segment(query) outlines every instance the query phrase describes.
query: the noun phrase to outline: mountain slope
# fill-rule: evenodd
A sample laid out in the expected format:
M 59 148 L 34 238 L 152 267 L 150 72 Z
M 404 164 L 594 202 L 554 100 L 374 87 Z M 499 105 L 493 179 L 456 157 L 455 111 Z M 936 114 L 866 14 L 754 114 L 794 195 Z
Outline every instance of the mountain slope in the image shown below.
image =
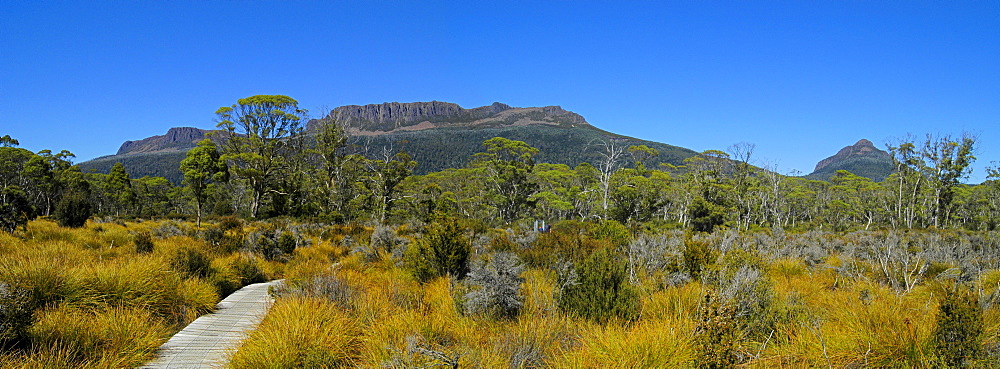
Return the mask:
M 845 147 L 835 155 L 822 160 L 817 164 L 813 172 L 805 177 L 817 180 L 829 180 L 837 170 L 846 170 L 856 175 L 866 177 L 878 182 L 882 181 L 893 172 L 893 164 L 890 154 L 875 147 L 873 143 L 866 139 L 862 139 L 853 145 Z
M 498 136 L 521 141 L 540 149 L 535 162 L 559 163 L 574 166 L 583 162 L 595 163 L 599 157 L 599 142 L 612 141 L 623 146 L 644 144 L 659 151 L 661 155 L 654 161 L 678 164 L 697 153 L 689 149 L 617 135 L 592 126 L 581 116 L 557 106 L 518 108 L 499 103 L 472 109 L 465 109 L 453 103 L 433 102 L 371 104 L 363 106 L 352 105 L 335 108 L 325 120 L 312 120 L 306 124 L 306 134 L 313 134 L 325 122 L 336 121 L 351 135 L 351 149 L 356 152 L 380 152 L 382 147 L 390 147 L 392 151 L 406 150 L 418 164 L 415 174 L 423 174 L 467 165 L 473 154 L 482 151 L 482 141 Z M 80 163 L 81 168 L 107 174 L 114 162 L 122 162 L 133 178 L 145 176 L 162 176 L 177 184 L 182 177 L 178 167 L 186 152 L 209 131 L 193 128 L 172 128 L 167 134 L 124 143 L 117 154 Z

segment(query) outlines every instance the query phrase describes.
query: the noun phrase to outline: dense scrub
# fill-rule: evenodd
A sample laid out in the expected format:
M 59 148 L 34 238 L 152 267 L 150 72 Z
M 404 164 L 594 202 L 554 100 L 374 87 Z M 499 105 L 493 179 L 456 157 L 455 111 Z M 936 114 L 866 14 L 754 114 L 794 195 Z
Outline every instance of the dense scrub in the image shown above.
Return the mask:
M 281 224 L 218 224 L 199 229 L 188 223 L 158 222 L 129 223 L 119 222 L 88 222 L 84 227 L 69 229 L 47 220 L 29 222 L 24 230 L 12 234 L 0 233 L 0 330 L 0 366 L 7 368 L 100 368 L 137 366 L 150 359 L 153 351 L 171 335 L 199 316 L 212 310 L 221 298 L 242 286 L 280 276 L 284 267 L 282 263 L 267 260 L 269 253 L 257 240 L 242 234 L 274 234 Z M 294 227 L 288 227 L 279 232 L 295 239 L 315 238 Z M 221 242 L 212 242 L 213 234 L 220 232 Z
M 530 230 L 486 230 L 464 227 L 458 230 L 471 240 L 470 273 L 460 280 L 456 274 L 441 273 L 429 278 L 406 263 L 416 253 L 430 253 L 426 242 L 438 242 L 446 226 L 377 228 L 378 236 L 335 234 L 331 246 L 299 248 L 286 268 L 290 286 L 280 294 L 274 311 L 234 356 L 234 367 L 254 367 L 275 361 L 291 367 L 733 367 L 984 367 L 1000 363 L 1000 310 L 995 306 L 1000 278 L 1000 234 L 947 231 L 866 231 L 849 233 L 764 231 L 746 234 L 729 230 L 700 235 L 681 231 L 624 228 L 612 223 L 557 223 L 550 234 Z M 382 252 L 373 258 L 356 239 L 391 245 L 408 249 L 402 253 Z M 576 286 L 590 284 L 586 297 Z M 295 337 L 279 327 L 294 327 Z

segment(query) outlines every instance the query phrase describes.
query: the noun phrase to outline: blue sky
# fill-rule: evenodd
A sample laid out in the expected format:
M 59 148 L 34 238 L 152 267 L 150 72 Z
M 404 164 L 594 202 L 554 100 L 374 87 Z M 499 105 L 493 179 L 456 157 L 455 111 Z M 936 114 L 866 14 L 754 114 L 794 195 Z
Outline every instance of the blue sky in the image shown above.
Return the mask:
M 516 106 L 559 105 L 584 116 L 591 124 L 610 131 L 698 150 L 723 149 L 740 141 L 756 144 L 756 156 L 785 172 L 811 172 L 815 163 L 864 137 L 881 146 L 907 135 L 975 133 L 979 138 L 972 182 L 982 181 L 985 167 L 1000 156 L 1000 1 L 525 1 L 521 2 L 281 1 L 4 1 L 0 2 L 0 135 L 9 134 L 30 150 L 67 149 L 78 155 L 78 161 L 115 153 L 120 143 L 163 133 L 174 126 L 214 127 L 214 110 L 245 96 L 284 93 L 315 113 L 339 105 L 439 100 L 473 108 L 497 101 Z

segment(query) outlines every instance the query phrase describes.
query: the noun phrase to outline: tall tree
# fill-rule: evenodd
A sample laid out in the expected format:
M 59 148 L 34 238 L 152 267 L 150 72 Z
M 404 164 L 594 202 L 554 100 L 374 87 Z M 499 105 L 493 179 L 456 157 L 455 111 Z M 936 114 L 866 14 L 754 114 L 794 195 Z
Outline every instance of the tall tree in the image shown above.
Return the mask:
M 181 161 L 180 169 L 184 177 L 183 181 L 186 186 L 187 191 L 195 201 L 197 218 L 197 224 L 199 227 L 202 217 L 202 206 L 208 199 L 210 186 L 214 182 L 223 182 L 228 179 L 228 167 L 222 159 L 215 144 L 209 138 L 199 142 L 197 146 L 188 152 L 185 159 Z
M 927 174 L 931 182 L 933 191 L 933 208 L 931 213 L 933 225 L 937 227 L 948 221 L 956 188 L 961 185 L 961 180 L 967 179 L 971 171 L 970 165 L 976 160 L 973 151 L 976 137 L 965 133 L 960 139 L 953 139 L 949 136 L 939 137 L 927 136 L 921 155 L 927 163 L 926 168 L 930 170 Z
M 287 158 L 291 155 L 288 141 L 301 135 L 303 131 L 301 124 L 307 113 L 305 109 L 299 108 L 297 101 L 287 96 L 279 95 L 257 95 L 237 100 L 237 104 L 227 107 L 222 107 L 217 110 L 218 126 L 228 132 L 227 142 L 224 146 L 222 158 L 227 162 L 236 178 L 246 181 L 251 194 L 250 209 L 251 216 L 257 217 L 262 203 L 267 195 L 280 192 L 276 182 L 289 165 Z
M 413 168 L 418 164 L 405 152 L 400 152 L 393 155 L 390 148 L 383 148 L 382 158 L 368 160 L 368 174 L 366 184 L 371 196 L 371 204 L 376 220 L 381 224 L 386 218 L 393 205 L 401 197 L 397 197 L 399 184 L 411 175 Z
M 120 216 L 123 212 L 127 212 L 128 208 L 135 202 L 135 194 L 132 188 L 131 180 L 122 163 L 119 162 L 114 164 L 105 180 L 104 188 L 106 197 L 113 207 L 115 211 L 116 216 Z
M 540 151 L 522 141 L 517 141 L 499 137 L 495 137 L 483 142 L 486 152 L 476 154 L 480 165 L 486 168 L 491 186 L 490 191 L 500 219 L 507 222 L 512 221 L 524 215 L 524 211 L 533 207 L 536 201 L 531 197 L 538 191 L 538 185 L 528 177 L 535 165 L 533 158 Z

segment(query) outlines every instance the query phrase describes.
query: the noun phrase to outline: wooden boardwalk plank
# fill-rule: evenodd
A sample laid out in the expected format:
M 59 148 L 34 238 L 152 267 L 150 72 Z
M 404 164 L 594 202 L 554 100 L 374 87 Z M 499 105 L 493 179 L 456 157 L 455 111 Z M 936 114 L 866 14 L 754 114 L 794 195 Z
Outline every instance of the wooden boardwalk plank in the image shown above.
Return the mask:
M 212 368 L 225 366 L 231 352 L 261 321 L 273 303 L 273 299 L 268 293 L 269 287 L 281 284 L 284 280 L 277 280 L 269 282 L 248 285 L 230 295 L 218 304 L 215 312 L 200 317 L 176 334 L 159 348 L 158 357 L 140 368 L 156 369 L 167 368 Z

